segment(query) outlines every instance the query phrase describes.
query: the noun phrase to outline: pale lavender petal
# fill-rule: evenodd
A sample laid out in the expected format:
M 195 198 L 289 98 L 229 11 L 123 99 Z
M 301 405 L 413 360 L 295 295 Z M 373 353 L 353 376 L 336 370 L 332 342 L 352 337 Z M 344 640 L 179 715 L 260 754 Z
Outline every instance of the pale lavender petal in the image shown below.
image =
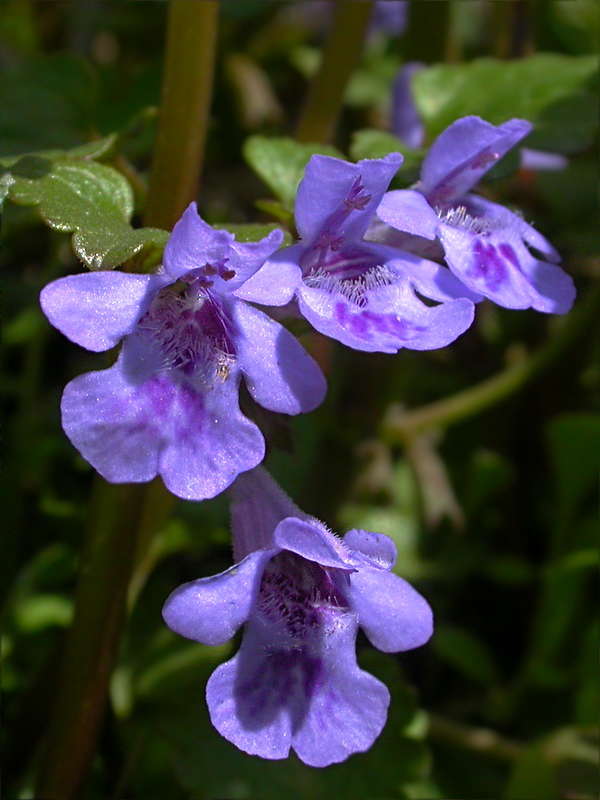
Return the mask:
M 238 242 L 234 239 L 231 244 L 228 257 L 227 267 L 237 273 L 228 283 L 229 290 L 237 292 L 251 278 L 257 278 L 262 266 L 268 258 L 274 254 L 282 244 L 284 235 L 282 230 L 274 229 L 265 237 L 257 242 L 248 242 L 244 243 Z M 281 274 L 276 277 L 278 281 L 287 280 L 288 284 L 293 277 L 290 275 Z M 261 302 L 265 304 L 272 304 L 271 300 L 265 299 L 260 300 L 252 298 L 253 302 Z M 254 292 L 258 290 L 258 281 L 256 281 Z M 244 298 L 250 300 L 250 295 Z M 265 288 L 264 280 L 261 285 Z
M 507 308 L 522 309 L 530 307 L 532 300 L 531 286 L 521 272 L 514 248 L 514 237 L 504 243 L 504 252 L 499 249 L 498 243 L 487 236 L 479 236 L 468 230 L 442 225 L 440 229 L 440 238 L 444 247 L 447 262 L 450 268 L 465 285 L 489 298 L 498 304 Z
M 436 238 L 439 219 L 436 213 L 422 194 L 413 190 L 395 190 L 386 193 L 377 209 L 377 216 L 386 223 L 395 229 L 432 240 Z
M 175 226 L 164 250 L 163 263 L 164 271 L 172 280 L 176 280 L 189 271 L 203 267 L 207 264 L 212 264 L 221 260 L 229 254 L 230 247 L 234 239 L 234 235 L 224 230 L 215 230 L 202 219 L 197 211 L 196 203 L 191 203 Z
M 213 646 L 223 644 L 233 637 L 236 632 L 249 617 L 258 592 L 264 567 L 277 550 L 261 550 L 252 553 L 240 562 L 226 571 L 217 575 L 183 584 L 170 594 L 164 605 L 162 615 L 167 625 L 175 632 L 189 639 Z
M 436 140 L 431 147 L 422 165 L 419 189 L 434 206 L 447 204 L 457 199 L 470 190 L 489 169 L 518 142 L 532 130 L 532 124 L 525 120 L 513 119 L 499 126 L 495 126 L 476 116 L 469 116 L 458 120 L 448 127 Z
M 214 385 L 212 389 L 201 393 L 186 384 L 174 388 L 169 414 L 161 413 L 157 421 L 161 419 L 168 424 L 169 435 L 160 457 L 160 473 L 167 488 L 174 494 L 185 499 L 198 500 L 214 497 L 228 487 L 238 474 L 258 465 L 264 459 L 265 443 L 258 427 L 240 412 L 238 396 L 238 383 L 231 374 L 223 383 Z
M 344 570 L 354 570 L 355 564 L 352 552 L 344 544 L 341 539 L 326 529 L 324 525 L 315 519 L 309 520 L 290 517 L 279 523 L 273 534 L 273 542 L 275 546 L 299 555 L 324 567 L 332 567 Z
M 257 426 L 240 413 L 237 394 L 237 380 L 234 375 L 208 392 L 198 392 L 188 383 L 175 383 L 165 371 L 149 376 L 138 369 L 138 361 L 130 356 L 135 342 L 127 340 L 117 363 L 111 369 L 80 376 L 67 385 L 62 400 L 63 428 L 74 445 L 101 475 L 111 482 L 145 482 L 160 474 L 169 490 L 183 499 L 198 500 L 215 496 L 229 486 L 238 473 L 256 466 L 264 456 L 264 440 Z
M 431 638 L 433 627 L 433 616 L 429 606 L 422 596 L 405 581 L 393 573 L 383 570 L 363 569 L 350 575 L 350 589 L 346 592 L 352 608 L 358 614 L 358 622 L 373 645 L 384 652 L 401 652 L 421 646 Z
M 566 168 L 568 164 L 568 158 L 562 154 L 542 151 L 530 148 L 522 147 L 520 150 L 520 165 L 522 169 L 537 171 L 558 171 Z
M 412 86 L 412 77 L 426 66 L 421 62 L 409 62 L 401 68 L 394 82 L 392 92 L 391 122 L 393 134 L 411 148 L 418 148 L 423 146 L 425 129 L 421 117 L 414 101 Z
M 138 275 L 109 271 L 98 271 L 59 278 L 46 286 L 41 292 L 40 301 L 42 309 L 51 323 L 73 342 L 94 352 L 107 350 L 115 346 L 126 334 L 130 333 L 149 306 L 156 293 L 169 281 L 162 276 Z
M 311 411 L 323 401 L 326 391 L 326 382 L 319 367 L 289 331 L 262 312 L 244 303 L 236 303 L 233 309 L 233 315 L 237 328 L 235 343 L 237 357 L 250 393 L 261 406 L 273 411 L 291 414 Z
M 359 552 L 368 558 L 369 562 L 381 569 L 388 570 L 392 568 L 396 560 L 397 552 L 394 542 L 387 536 L 383 534 L 370 532 L 359 529 L 352 529 L 345 534 L 342 540 L 345 545 L 350 548 Z
M 243 300 L 269 306 L 283 306 L 291 300 L 298 285 L 301 280 L 301 271 L 298 265 L 299 257 L 306 248 L 301 245 L 292 245 L 274 253 L 264 265 L 235 291 L 235 296 Z
M 219 733 L 242 751 L 268 759 L 282 759 L 288 757 L 292 741 L 293 719 L 292 706 L 298 706 L 301 714 L 306 703 L 305 688 L 311 677 L 311 666 L 300 651 L 284 652 L 273 650 L 269 637 L 270 629 L 252 619 L 245 629 L 241 649 L 234 658 L 217 668 L 209 680 L 206 689 L 206 697 L 212 723 Z
M 412 287 L 421 295 L 430 299 L 443 303 L 459 298 L 466 298 L 473 302 L 479 302 L 484 298 L 481 294 L 474 292 L 467 287 L 446 267 L 429 260 L 383 245 L 378 245 L 387 267 L 407 279 Z
M 378 680 L 358 667 L 355 654 L 356 620 L 351 614 L 341 617 L 332 615 L 331 625 L 325 628 L 326 645 L 321 649 L 319 670 L 310 685 L 311 693 L 304 717 L 293 735 L 292 745 L 298 756 L 305 763 L 314 767 L 323 767 L 343 761 L 353 754 L 368 750 L 380 734 L 386 722 L 390 696 L 386 687 Z
M 296 225 L 301 238 L 307 242 L 312 242 L 323 232 L 346 237 L 360 239 L 365 232 L 390 182 L 403 160 L 401 154 L 393 153 L 381 159 L 363 160 L 355 164 L 331 157 L 320 155 L 312 156 L 306 168 L 305 175 L 298 188 L 295 206 Z M 349 197 L 359 182 L 361 187 L 361 194 L 365 199 L 358 209 L 349 210 Z
M 576 295 L 576 291 L 572 277 L 558 266 L 535 258 L 523 247 L 520 256 L 521 261 L 520 265 L 523 272 L 530 281 L 534 290 L 534 295 L 532 301 L 532 308 L 545 313 L 566 314 L 572 308 Z
M 404 280 L 370 291 L 366 305 L 359 306 L 340 293 L 302 286 L 299 292 L 298 301 L 300 311 L 317 330 L 355 349 L 371 352 L 396 352 L 403 347 L 420 350 L 441 348 L 452 342 L 471 325 L 475 308 L 470 300 L 461 298 L 430 308 L 417 298 L 408 281 Z
M 562 260 L 560 255 L 547 239 L 521 217 L 503 206 L 478 195 L 468 194 L 464 199 L 468 211 L 476 216 L 489 219 L 499 227 L 502 226 L 508 229 L 512 229 L 519 234 L 529 245 L 537 250 L 548 260 L 554 263 L 558 263 Z
M 88 373 L 77 377 L 65 387 L 61 404 L 63 429 L 73 444 L 87 461 L 109 482 L 147 482 L 158 474 L 159 454 L 165 442 L 165 428 L 157 411 L 170 408 L 173 390 L 170 383 L 155 379 L 139 384 L 131 383 L 124 375 L 122 357 L 108 370 Z
M 575 288 L 571 277 L 556 265 L 538 260 L 529 252 L 518 233 L 510 229 L 499 229 L 486 236 L 478 236 L 467 230 L 462 230 L 443 225 L 440 234 L 449 266 L 464 283 L 504 307 L 520 309 L 531 307 L 546 313 L 566 313 L 571 307 L 575 297 Z
M 387 33 L 391 35 L 400 36 L 404 31 L 406 27 L 408 18 L 408 3 L 404 0 L 377 0 L 374 5 L 369 24 L 369 34 L 371 35 L 379 31 Z
M 232 537 L 235 561 L 239 561 L 247 555 L 257 549 L 273 547 L 273 533 L 278 524 L 287 517 L 308 518 L 292 501 L 271 476 L 261 465 L 249 471 L 240 474 L 230 488 L 231 503 L 230 508 Z

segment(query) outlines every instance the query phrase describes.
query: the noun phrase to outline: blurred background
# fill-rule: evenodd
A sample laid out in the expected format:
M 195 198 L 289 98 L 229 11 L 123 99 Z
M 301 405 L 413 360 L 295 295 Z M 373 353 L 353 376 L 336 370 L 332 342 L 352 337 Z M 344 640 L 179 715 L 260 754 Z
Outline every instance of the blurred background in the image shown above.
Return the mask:
M 559 156 L 543 167 L 516 152 L 492 171 L 482 190 L 490 198 L 517 207 L 555 245 L 579 288 L 578 302 L 565 320 L 481 303 L 472 329 L 444 351 L 365 354 L 303 337 L 326 368 L 330 391 L 321 409 L 299 418 L 260 418 L 271 446 L 266 465 L 298 505 L 341 533 L 353 526 L 388 534 L 399 548 L 396 570 L 426 597 L 435 611 L 436 633 L 425 648 L 397 656 L 377 653 L 360 637 L 359 661 L 389 685 L 393 697 L 388 727 L 369 753 L 321 771 L 304 766 L 296 758 L 270 763 L 242 754 L 212 730 L 203 698 L 207 677 L 238 645 L 209 648 L 178 638 L 163 625 L 159 609 L 179 583 L 219 572 L 232 564 L 226 499 L 177 503 L 173 516 L 138 560 L 130 587 L 128 624 L 110 689 L 110 703 L 84 798 L 291 798 L 448 798 L 598 798 L 598 643 L 597 456 L 599 448 L 597 331 L 600 246 L 597 223 L 597 53 L 600 25 L 597 5 L 586 0 L 422 0 L 376 3 L 358 67 L 350 77 L 333 146 L 352 159 L 375 157 L 400 148 L 407 160 L 394 185 L 408 187 L 416 178 L 425 147 L 454 119 L 474 112 L 497 124 L 517 115 L 532 119 L 536 127 L 526 146 Z M 5 797 L 30 798 L 37 750 L 47 722 L 64 634 L 72 618 L 73 591 L 93 472 L 61 433 L 59 405 L 63 385 L 79 373 L 109 365 L 101 356 L 78 349 L 50 327 L 38 308 L 38 292 L 52 278 L 83 270 L 71 250 L 69 236 L 45 226 L 36 208 L 5 203 L 3 212 L 4 338 L 2 388 L 4 418 L 2 577 L 3 602 L 2 672 Z M 133 182 L 138 221 L 145 198 L 159 103 L 167 9 L 165 2 L 3 0 L 0 21 L 0 156 L 73 146 L 119 132 L 119 150 L 110 162 Z M 273 206 L 269 188 L 244 160 L 244 142 L 251 136 L 293 136 L 311 78 L 317 73 L 332 18 L 331 3 L 225 0 L 220 5 L 216 75 L 199 209 L 211 224 L 271 222 L 290 218 Z M 406 145 L 393 114 L 393 84 L 403 64 L 417 60 L 424 65 L 410 88 L 424 140 Z

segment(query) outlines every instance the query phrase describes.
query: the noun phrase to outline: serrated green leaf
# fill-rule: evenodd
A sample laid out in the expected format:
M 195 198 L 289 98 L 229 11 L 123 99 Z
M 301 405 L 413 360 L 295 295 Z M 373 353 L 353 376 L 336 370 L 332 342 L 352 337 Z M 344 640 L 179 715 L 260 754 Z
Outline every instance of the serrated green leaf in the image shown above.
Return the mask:
M 421 70 L 413 78 L 413 88 L 416 104 L 430 138 L 436 137 L 456 119 L 472 114 L 479 115 L 495 125 L 515 117 L 526 118 L 534 123 L 534 131 L 527 139 L 527 145 L 545 150 L 569 153 L 589 146 L 598 126 L 595 95 L 591 85 L 598 68 L 597 59 L 591 56 L 574 57 L 548 53 L 534 55 L 520 60 L 502 61 L 491 58 L 481 58 L 465 64 L 438 65 Z
M 56 156 L 45 154 L 28 154 L 15 161 L 0 179 L 4 192 L 13 202 L 23 205 L 36 205 L 47 224 L 60 231 L 73 232 L 72 242 L 75 253 L 90 269 L 108 269 L 118 266 L 143 250 L 162 250 L 168 238 L 168 232 L 153 228 L 133 229 L 129 223 L 133 210 L 133 195 L 129 183 L 119 172 L 108 166 L 74 157 L 69 153 Z M 83 152 L 87 154 L 103 152 L 103 145 L 96 149 L 86 146 Z
M 249 164 L 273 192 L 278 199 L 289 209 L 293 208 L 297 187 L 303 176 L 306 165 L 312 155 L 320 154 L 343 158 L 342 154 L 333 147 L 314 143 L 301 144 L 290 138 L 269 138 L 261 136 L 254 136 L 245 141 L 243 150 L 244 156 Z

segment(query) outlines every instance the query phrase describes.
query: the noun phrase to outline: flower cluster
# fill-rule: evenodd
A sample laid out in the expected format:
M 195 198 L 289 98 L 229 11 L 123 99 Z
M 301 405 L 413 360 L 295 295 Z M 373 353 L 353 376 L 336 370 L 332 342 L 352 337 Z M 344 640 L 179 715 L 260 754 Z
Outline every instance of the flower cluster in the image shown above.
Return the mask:
M 384 685 L 358 667 L 353 647 L 359 626 L 381 651 L 398 652 L 423 645 L 432 633 L 431 610 L 421 596 L 391 571 L 396 553 L 390 538 L 355 529 L 340 539 L 295 506 L 260 465 L 265 455 L 265 442 L 258 424 L 241 411 L 239 393 L 242 380 L 253 401 L 268 411 L 293 415 L 314 410 L 324 399 L 327 384 L 318 366 L 280 320 L 301 315 L 319 332 L 359 351 L 395 353 L 402 348 L 425 350 L 448 346 L 472 324 L 476 304 L 486 297 L 504 307 L 565 314 L 574 300 L 573 280 L 558 266 L 559 256 L 542 235 L 516 213 L 471 191 L 484 173 L 531 130 L 528 122 L 516 119 L 497 126 L 472 116 L 453 123 L 432 145 L 423 163 L 420 180 L 411 190 L 388 190 L 403 157 L 399 154 L 353 163 L 319 154 L 311 157 L 297 192 L 294 217 L 299 241 L 282 248 L 283 232 L 275 231 L 256 243 L 239 243 L 231 233 L 208 226 L 192 203 L 173 230 L 159 271 L 150 275 L 103 271 L 60 278 L 43 289 L 40 302 L 48 320 L 72 341 L 94 352 L 108 351 L 124 340 L 114 366 L 77 377 L 65 387 L 62 402 L 63 429 L 80 453 L 108 482 L 146 482 L 159 475 L 172 493 L 188 500 L 210 499 L 230 487 L 235 567 L 220 575 L 187 583 L 172 593 L 163 610 L 167 625 L 182 635 L 209 645 L 223 643 L 245 624 L 240 653 L 217 669 L 208 683 L 207 698 L 212 720 L 220 733 L 244 751 L 270 759 L 285 758 L 292 748 L 307 765 L 325 766 L 369 748 L 384 726 L 390 696 Z

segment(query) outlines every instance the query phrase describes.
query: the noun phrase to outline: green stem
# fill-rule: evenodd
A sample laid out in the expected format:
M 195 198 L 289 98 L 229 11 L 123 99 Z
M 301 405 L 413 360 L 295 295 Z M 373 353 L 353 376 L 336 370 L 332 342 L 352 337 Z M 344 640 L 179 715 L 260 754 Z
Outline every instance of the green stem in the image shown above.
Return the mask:
M 56 698 L 40 757 L 35 798 L 58 800 L 80 797 L 87 770 L 93 757 L 107 699 L 109 680 L 116 658 L 127 611 L 127 594 L 135 562 L 169 515 L 174 500 L 158 479 L 148 485 L 110 485 L 98 476 L 90 505 L 85 543 L 80 561 L 73 623 L 68 634 Z M 173 0 L 171 5 L 159 130 L 145 223 L 170 229 L 196 194 L 208 119 L 208 106 L 212 84 L 218 2 Z
M 404 412 L 396 406 L 391 409 L 383 423 L 381 436 L 389 445 L 410 443 L 417 434 L 432 428 L 444 428 L 476 414 L 498 403 L 518 391 L 552 363 L 569 348 L 572 343 L 578 339 L 597 315 L 600 302 L 600 290 L 596 287 L 578 305 L 565 321 L 561 331 L 537 352 L 508 367 L 497 375 L 475 386 L 448 398 L 435 402 L 413 411 Z
M 461 749 L 482 754 L 497 760 L 512 763 L 523 751 L 523 746 L 519 743 L 505 738 L 493 730 L 488 728 L 476 727 L 452 720 L 437 714 L 429 713 L 429 737 L 434 741 L 457 747 Z
M 301 142 L 313 142 L 328 143 L 333 137 L 337 122 L 342 109 L 344 92 L 351 75 L 358 63 L 361 53 L 367 27 L 371 13 L 373 1 L 351 2 L 344 0 L 337 0 L 331 33 L 325 48 L 320 68 L 310 87 L 302 114 L 297 127 L 296 139 Z
M 125 599 L 135 551 L 135 533 L 144 500 L 145 485 L 111 485 L 98 478 L 95 485 L 89 509 L 89 524 L 81 558 L 75 600 L 75 616 L 67 639 L 56 702 L 40 764 L 36 797 L 52 799 L 79 797 L 84 776 L 93 753 L 107 698 L 107 688 L 125 618 L 126 607 Z
M 214 0 L 191 2 L 187 0 L 171 0 L 167 33 L 167 44 L 158 129 L 151 174 L 145 225 L 171 230 L 189 203 L 196 199 L 208 127 L 216 47 L 219 3 Z

